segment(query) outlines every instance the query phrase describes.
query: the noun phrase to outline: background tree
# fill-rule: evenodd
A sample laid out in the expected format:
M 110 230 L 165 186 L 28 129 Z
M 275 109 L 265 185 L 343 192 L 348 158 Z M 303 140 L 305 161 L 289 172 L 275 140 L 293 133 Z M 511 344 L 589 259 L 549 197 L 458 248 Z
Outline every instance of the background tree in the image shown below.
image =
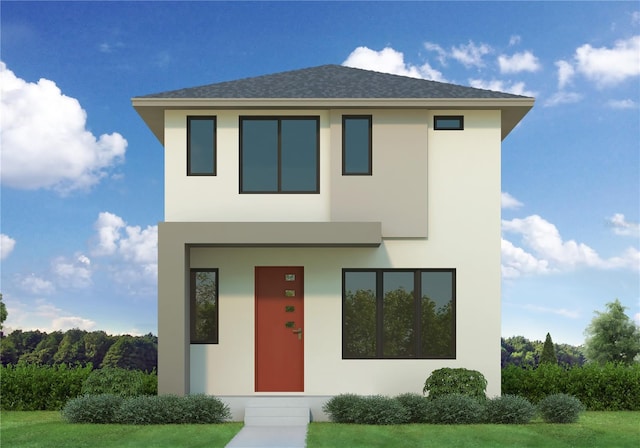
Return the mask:
M 540 364 L 546 363 L 553 364 L 558 364 L 558 360 L 555 351 L 554 345 L 551 338 L 550 333 L 547 333 L 546 336 L 542 352 L 540 359 Z
M 2 330 L 4 321 L 7 319 L 8 313 L 5 305 L 3 301 L 2 300 L 2 293 L 0 293 L 0 330 Z
M 585 331 L 586 339 L 585 343 L 586 347 L 585 354 L 588 361 L 603 364 L 608 362 L 621 363 L 629 366 L 634 362 L 634 358 L 640 353 L 640 331 L 636 325 L 624 312 L 626 308 L 617 300 L 606 304 L 607 312 L 595 312 L 595 316 Z

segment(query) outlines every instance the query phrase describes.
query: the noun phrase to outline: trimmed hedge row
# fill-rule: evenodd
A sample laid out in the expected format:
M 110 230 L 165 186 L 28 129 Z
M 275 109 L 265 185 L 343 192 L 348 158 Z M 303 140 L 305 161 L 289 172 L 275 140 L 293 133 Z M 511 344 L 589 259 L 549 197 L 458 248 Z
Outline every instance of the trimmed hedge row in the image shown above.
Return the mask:
M 537 403 L 549 395 L 561 393 L 575 396 L 585 405 L 587 410 L 596 411 L 622 411 L 627 410 L 636 411 L 640 410 L 640 364 L 636 363 L 630 366 L 626 366 L 609 363 L 603 366 L 590 364 L 580 367 L 566 368 L 551 364 L 543 364 L 534 369 L 509 366 L 502 370 L 502 393 L 518 395 L 525 397 L 533 403 Z
M 157 376 L 154 372 L 150 374 L 139 371 L 111 368 L 92 370 L 92 366 L 80 367 L 69 367 L 63 364 L 55 366 L 40 366 L 29 364 L 20 364 L 0 367 L 0 409 L 5 410 L 31 411 L 36 410 L 59 410 L 71 399 L 84 394 L 100 394 L 105 393 L 122 396 L 149 395 L 157 395 Z
M 506 424 L 525 424 L 530 422 L 538 413 L 546 423 L 572 423 L 577 421 L 584 407 L 577 398 L 563 394 L 551 395 L 542 400 L 537 407 L 523 397 L 507 395 L 490 399 L 481 399 L 468 395 L 455 393 L 430 399 L 414 394 L 403 394 L 394 398 L 379 396 L 360 396 L 352 394 L 344 394 L 333 397 L 322 408 L 329 416 L 330 420 L 336 423 L 346 423 L 380 425 L 415 423 L 442 424 L 474 424 L 483 423 Z
M 113 423 L 142 425 L 149 424 L 208 424 L 221 423 L 231 418 L 231 413 L 228 406 L 217 398 L 204 395 L 190 395 L 182 397 L 171 395 L 125 397 L 109 394 L 83 395 L 70 400 L 63 408 L 61 412 L 63 419 L 71 423 L 93 423 L 108 424 Z

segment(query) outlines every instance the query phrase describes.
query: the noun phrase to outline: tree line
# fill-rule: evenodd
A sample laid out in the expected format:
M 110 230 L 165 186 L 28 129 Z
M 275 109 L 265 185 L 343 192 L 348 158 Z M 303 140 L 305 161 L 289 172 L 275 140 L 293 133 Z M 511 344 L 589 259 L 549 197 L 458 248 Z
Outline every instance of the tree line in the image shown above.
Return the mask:
M 119 335 L 109 335 L 103 331 L 95 331 L 89 332 L 78 329 L 72 329 L 67 331 L 42 332 L 38 330 L 30 331 L 15 330 L 2 338 L 0 346 L 0 362 L 4 365 L 31 364 L 47 366 L 65 365 L 72 366 L 84 366 L 91 364 L 94 369 L 105 367 L 116 367 L 150 372 L 157 368 L 157 337 L 150 333 L 143 336 Z
M 547 340 L 543 341 L 537 340 L 531 341 L 523 336 L 514 336 L 506 338 L 501 338 L 501 366 L 504 368 L 511 365 L 521 367 L 529 367 L 536 368 L 546 358 L 543 354 L 546 341 L 548 347 L 551 342 L 557 364 L 569 367 L 578 366 L 582 366 L 586 361 L 582 346 L 574 346 L 567 344 L 552 344 L 550 335 L 547 333 Z

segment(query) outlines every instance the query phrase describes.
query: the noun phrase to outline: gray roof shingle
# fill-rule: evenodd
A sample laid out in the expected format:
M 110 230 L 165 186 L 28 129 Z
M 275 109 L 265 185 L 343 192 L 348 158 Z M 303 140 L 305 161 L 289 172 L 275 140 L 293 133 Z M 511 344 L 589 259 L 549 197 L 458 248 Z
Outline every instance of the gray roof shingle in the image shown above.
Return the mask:
M 369 99 L 404 98 L 408 99 L 429 98 L 490 99 L 527 98 L 523 96 L 415 78 L 335 65 L 324 65 L 316 67 L 308 68 L 182 89 L 142 96 L 137 98 L 156 98 L 179 99 L 197 98 L 201 99 L 212 98 L 315 98 L 319 99 L 356 98 Z

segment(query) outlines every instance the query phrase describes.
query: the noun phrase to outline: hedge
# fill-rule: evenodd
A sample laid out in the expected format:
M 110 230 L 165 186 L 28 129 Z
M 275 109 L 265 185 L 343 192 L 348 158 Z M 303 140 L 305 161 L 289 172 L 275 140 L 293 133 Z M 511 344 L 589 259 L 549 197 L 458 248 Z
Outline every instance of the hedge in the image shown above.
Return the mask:
M 567 394 L 575 397 L 583 403 L 588 411 L 640 411 L 640 364 L 636 363 L 630 366 L 609 363 L 603 366 L 588 364 L 584 366 L 567 368 L 551 364 L 543 364 L 534 369 L 511 366 L 505 367 L 502 371 L 502 393 L 525 397 L 533 403 L 537 403 L 547 396 L 555 394 Z

